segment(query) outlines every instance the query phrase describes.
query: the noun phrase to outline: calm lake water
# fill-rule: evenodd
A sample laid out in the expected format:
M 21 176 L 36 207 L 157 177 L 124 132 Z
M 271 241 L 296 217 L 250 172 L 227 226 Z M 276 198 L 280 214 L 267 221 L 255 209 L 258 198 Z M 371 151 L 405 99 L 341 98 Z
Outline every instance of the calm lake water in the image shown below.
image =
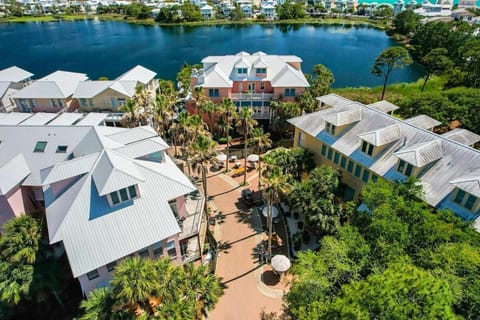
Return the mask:
M 198 63 L 206 56 L 233 54 L 242 51 L 251 52 L 262 51 L 268 54 L 297 55 L 303 59 L 302 69 L 306 73 L 311 73 L 315 64 L 324 64 L 333 72 L 336 80 L 334 87 L 357 86 L 373 86 L 381 84 L 381 79 L 370 74 L 370 68 L 375 58 L 386 48 L 395 44 L 382 31 L 365 27 L 356 27 L 301 25 L 263 25 L 187 27 L 183 26 L 167 27 L 134 25 L 120 22 L 79 21 L 75 22 L 40 23 L 21 23 L 0 24 L 0 69 L 13 65 L 17 65 L 34 73 L 37 78 L 56 70 L 63 70 L 87 73 L 92 80 L 102 76 L 112 79 L 133 66 L 140 64 L 157 72 L 159 78 L 174 80 L 183 63 L 193 64 Z M 392 82 L 407 82 L 415 80 L 421 75 L 421 69 L 417 64 L 394 72 L 391 77 Z

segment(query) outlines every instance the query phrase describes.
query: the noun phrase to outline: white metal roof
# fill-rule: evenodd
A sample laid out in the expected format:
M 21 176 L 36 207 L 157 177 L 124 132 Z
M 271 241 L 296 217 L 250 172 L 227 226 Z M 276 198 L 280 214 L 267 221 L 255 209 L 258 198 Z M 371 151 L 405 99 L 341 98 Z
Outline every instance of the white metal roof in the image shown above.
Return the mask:
M 152 138 L 135 142 L 119 148 L 114 151 L 116 151 L 127 156 L 131 158 L 136 158 L 140 157 L 160 151 L 167 149 L 168 145 L 165 143 L 161 137 Z
M 330 123 L 336 126 L 342 126 L 344 125 L 353 123 L 361 120 L 361 114 L 362 116 L 361 108 L 353 107 L 353 104 L 351 109 L 335 113 L 335 114 L 325 117 L 325 121 Z
M 0 81 L 17 82 L 19 82 L 27 80 L 33 76 L 33 74 L 27 71 L 16 66 L 14 66 L 1 70 L 0 71 Z
M 156 73 L 140 65 L 137 65 L 117 78 L 116 80 L 129 81 L 136 81 L 140 82 L 145 85 L 153 79 L 155 78 L 156 74 Z
M 19 124 L 21 125 L 44 125 L 46 124 L 58 116 L 56 113 L 46 113 L 38 112 L 40 113 L 35 113 L 30 117 L 24 121 Z
M 9 81 L 0 81 L 0 98 L 2 98 L 5 94 L 9 88 L 10 87 L 10 83 L 12 83 Z
M 113 90 L 129 98 L 133 96 L 135 92 L 137 81 L 81 81 L 78 85 L 73 95 L 74 98 L 92 98 L 103 92 L 108 89 Z
M 371 104 L 369 104 L 369 106 L 383 112 L 388 113 L 396 110 L 400 107 L 390 102 L 385 100 L 382 100 Z
M 364 133 L 358 135 L 361 139 L 375 146 L 380 146 L 399 140 L 401 137 L 401 127 L 398 123 L 393 125 L 389 126 L 372 131 Z
M 433 118 L 426 115 L 419 115 L 406 119 L 405 120 L 405 121 L 413 125 L 427 130 L 432 129 L 436 126 L 440 125 L 442 123 L 441 122 Z
M 74 177 L 90 172 L 98 158 L 99 152 L 77 158 L 57 163 L 53 167 L 49 169 L 48 173 L 43 181 L 43 184 L 46 185 Z
M 462 176 L 461 177 L 450 182 L 453 185 L 479 198 L 480 198 L 480 168 L 476 168 L 467 172 Z
M 84 118 L 79 121 L 76 125 L 81 126 L 94 126 L 101 125 L 105 119 L 105 118 L 109 117 L 107 113 L 88 113 Z
M 442 136 L 443 136 L 458 142 L 469 146 L 473 146 L 475 143 L 480 142 L 480 135 L 477 134 L 466 129 L 457 128 L 443 134 Z
M 136 127 L 126 131 L 115 132 L 115 133 L 105 135 L 109 138 L 119 143 L 124 144 L 129 144 L 138 141 L 150 138 L 156 137 L 157 135 L 155 131 L 152 127 L 148 126 L 142 126 L 140 127 Z
M 5 115 L 4 117 L 0 118 L 0 125 L 16 125 L 34 115 L 32 114 L 34 113 L 25 113 L 13 112 Z
M 291 65 L 293 63 L 299 63 L 303 60 L 296 56 L 267 55 L 262 52 L 257 52 L 251 55 L 245 52 L 240 52 L 235 55 L 215 56 L 209 56 L 202 59 L 205 71 L 203 80 L 199 79 L 199 86 L 215 88 L 231 87 L 234 81 L 252 80 L 253 81 L 270 81 L 273 87 L 309 87 L 309 84 L 301 70 L 298 70 Z M 265 77 L 256 77 L 255 62 L 260 63 L 260 67 L 267 67 L 267 72 Z M 238 74 L 236 68 L 248 68 L 248 74 Z
M 30 173 L 30 169 L 26 161 L 24 156 L 22 154 L 18 154 L 0 167 L 0 195 L 4 195 L 8 193 L 11 189 L 22 182 Z
M 353 158 L 374 173 L 380 176 L 389 176 L 395 169 L 398 163 L 398 157 L 394 153 L 400 150 L 418 149 L 423 143 L 427 151 L 431 147 L 432 153 L 427 152 L 426 160 L 410 160 L 420 165 L 432 160 L 437 159 L 426 166 L 419 176 L 420 182 L 424 186 L 426 202 L 435 207 L 448 196 L 455 187 L 450 182 L 463 176 L 468 171 L 479 167 L 480 159 L 480 151 L 440 135 L 413 125 L 406 121 L 397 118 L 368 106 L 363 105 L 361 120 L 351 125 L 336 138 L 332 140 L 331 144 L 333 148 L 346 155 Z M 361 145 L 360 135 L 394 125 L 400 125 L 401 133 L 401 139 L 392 142 L 385 146 L 381 153 L 367 162 L 363 161 L 364 157 L 359 157 Z M 288 120 L 291 124 L 317 139 L 323 138 L 325 126 L 325 118 L 334 114 L 351 109 L 351 104 L 344 104 L 336 107 L 327 108 L 314 113 L 304 115 Z M 441 149 L 438 143 L 433 141 L 441 141 Z
M 49 123 L 47 124 L 50 126 L 67 126 L 72 125 L 78 120 L 84 116 L 83 114 L 79 113 L 63 113 L 59 115 Z
M 401 149 L 393 153 L 395 155 L 399 158 L 415 166 L 420 168 L 439 159 L 443 156 L 442 147 L 442 142 L 439 140 L 434 140 L 432 141 L 422 142 L 401 148 Z
M 317 97 L 316 100 L 327 105 L 327 106 L 334 107 L 346 104 L 350 104 L 353 102 L 352 101 L 336 94 L 332 93 L 319 97 Z

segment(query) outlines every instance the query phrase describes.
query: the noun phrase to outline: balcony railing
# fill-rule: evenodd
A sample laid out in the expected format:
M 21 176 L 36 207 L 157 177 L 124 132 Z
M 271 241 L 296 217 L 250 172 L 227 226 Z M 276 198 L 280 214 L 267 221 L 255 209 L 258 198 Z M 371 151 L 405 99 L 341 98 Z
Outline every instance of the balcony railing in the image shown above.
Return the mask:
M 187 238 L 199 233 L 202 221 L 202 215 L 204 204 L 205 198 L 200 193 L 196 192 L 185 197 L 185 201 L 186 209 L 188 216 L 181 220 L 181 228 L 182 230 L 179 236 L 180 240 Z
M 268 101 L 272 99 L 274 95 L 269 93 L 232 93 L 231 95 L 231 99 L 234 100 L 253 100 L 260 101 L 264 100 Z

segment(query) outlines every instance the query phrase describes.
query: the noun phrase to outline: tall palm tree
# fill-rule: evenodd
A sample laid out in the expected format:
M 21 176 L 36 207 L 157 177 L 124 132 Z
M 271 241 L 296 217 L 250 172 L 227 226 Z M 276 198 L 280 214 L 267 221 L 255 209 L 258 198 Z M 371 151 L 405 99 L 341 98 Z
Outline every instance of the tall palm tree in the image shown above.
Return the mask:
M 83 300 L 80 306 L 85 312 L 80 318 L 80 320 L 120 319 L 120 311 L 116 312 L 112 310 L 115 303 L 115 300 L 110 289 L 106 288 L 100 288 L 92 291 L 89 295 L 87 300 Z
M 178 114 L 176 121 L 172 125 L 170 129 L 172 133 L 173 138 L 175 147 L 175 156 L 177 156 L 177 145 L 180 144 L 181 148 L 182 155 L 185 156 L 185 146 L 188 140 L 189 122 L 189 114 L 185 111 L 183 111 Z
M 112 291 L 114 297 L 120 306 L 125 306 L 133 310 L 139 308 L 149 314 L 153 313 L 148 300 L 151 295 L 158 290 L 159 286 L 156 269 L 154 263 L 150 260 L 142 259 L 139 257 L 135 257 L 131 258 L 127 258 L 115 268 L 115 275 L 111 281 Z
M 201 105 L 201 108 L 202 112 L 206 113 L 208 118 L 208 123 L 207 125 L 211 133 L 213 134 L 214 130 L 214 124 L 213 117 L 219 109 L 218 105 L 213 102 L 209 100 L 207 101 Z
M 175 95 L 161 93 L 156 96 L 154 105 L 153 106 L 153 112 L 154 126 L 160 136 L 164 137 L 170 127 L 174 117 L 175 113 L 173 107 L 173 105 L 176 99 Z
M 270 138 L 270 133 L 264 133 L 263 129 L 260 127 L 254 127 L 256 128 L 252 128 L 250 135 L 249 141 L 249 145 L 251 145 L 255 153 L 259 153 L 259 154 L 263 153 L 264 150 L 271 147 L 272 142 Z
M 187 299 L 195 304 L 195 319 L 198 320 L 203 319 L 207 312 L 212 309 L 218 301 L 219 297 L 223 294 L 219 279 L 212 274 L 207 266 L 200 266 L 196 268 L 191 264 L 186 264 L 184 267 L 185 275 L 188 280 L 186 283 L 186 293 L 188 297 Z
M 207 101 L 209 100 L 205 94 L 203 90 L 203 87 L 199 86 L 200 87 L 195 87 L 192 93 L 192 94 L 194 101 L 197 115 L 198 114 L 199 114 L 203 104 Z
M 235 125 L 237 129 L 244 137 L 244 166 L 246 169 L 248 147 L 248 138 L 251 130 L 257 123 L 257 121 L 253 119 L 253 109 L 246 107 L 242 107 L 239 114 L 239 119 L 237 120 Z M 244 172 L 244 179 L 243 184 L 246 185 L 246 170 Z
M 224 135 L 226 140 L 227 161 L 226 162 L 226 171 L 228 171 L 228 160 L 230 157 L 230 132 L 233 128 L 232 126 L 232 122 L 238 120 L 238 115 L 234 104 L 232 100 L 228 98 L 224 98 L 221 103 L 219 109 L 220 114 L 219 119 L 219 127 L 221 131 Z

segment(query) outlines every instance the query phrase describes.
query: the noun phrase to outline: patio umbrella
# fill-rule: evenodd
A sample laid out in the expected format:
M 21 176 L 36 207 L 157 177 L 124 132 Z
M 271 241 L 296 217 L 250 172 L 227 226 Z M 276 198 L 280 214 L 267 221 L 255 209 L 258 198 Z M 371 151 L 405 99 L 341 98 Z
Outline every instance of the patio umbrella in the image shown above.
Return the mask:
M 220 161 L 226 161 L 227 159 L 227 155 L 223 153 L 219 153 L 216 157 L 217 160 Z
M 272 219 L 273 219 L 279 216 L 279 211 L 277 207 L 273 206 L 271 206 L 271 214 Z M 265 206 L 262 210 L 263 215 L 268 218 L 268 206 Z
M 274 270 L 280 273 L 287 271 L 290 268 L 291 264 L 290 260 L 284 255 L 275 255 L 271 260 L 271 265 Z
M 258 162 L 259 160 L 259 155 L 255 154 L 252 154 L 248 155 L 246 160 L 250 162 Z

